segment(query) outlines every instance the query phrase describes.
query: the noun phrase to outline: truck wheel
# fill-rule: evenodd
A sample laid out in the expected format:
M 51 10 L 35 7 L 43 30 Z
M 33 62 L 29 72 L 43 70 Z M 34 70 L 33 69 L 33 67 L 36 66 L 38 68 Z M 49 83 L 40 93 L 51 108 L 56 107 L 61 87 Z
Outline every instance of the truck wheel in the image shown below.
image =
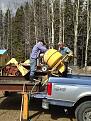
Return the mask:
M 87 101 L 83 103 L 78 106 L 75 111 L 75 114 L 77 121 L 91 121 L 91 101 Z

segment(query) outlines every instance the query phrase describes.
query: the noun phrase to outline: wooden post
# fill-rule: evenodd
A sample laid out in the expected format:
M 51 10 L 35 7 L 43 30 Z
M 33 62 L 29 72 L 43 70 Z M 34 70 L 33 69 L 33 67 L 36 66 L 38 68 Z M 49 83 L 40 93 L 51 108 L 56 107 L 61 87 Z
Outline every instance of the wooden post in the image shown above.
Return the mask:
M 28 120 L 29 114 L 28 101 L 28 95 L 25 91 L 23 97 L 24 100 L 23 103 L 23 120 L 26 121 Z

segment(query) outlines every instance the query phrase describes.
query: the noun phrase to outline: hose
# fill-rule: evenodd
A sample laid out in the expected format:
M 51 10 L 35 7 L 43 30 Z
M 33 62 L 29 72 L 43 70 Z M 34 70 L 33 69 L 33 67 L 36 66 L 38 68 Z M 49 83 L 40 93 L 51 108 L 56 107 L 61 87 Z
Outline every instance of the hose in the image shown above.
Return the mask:
M 31 95 L 33 91 L 33 90 L 37 84 L 38 84 L 42 81 L 39 80 L 39 81 L 35 83 L 30 92 Z M 36 80 L 35 79 L 35 81 L 36 81 Z

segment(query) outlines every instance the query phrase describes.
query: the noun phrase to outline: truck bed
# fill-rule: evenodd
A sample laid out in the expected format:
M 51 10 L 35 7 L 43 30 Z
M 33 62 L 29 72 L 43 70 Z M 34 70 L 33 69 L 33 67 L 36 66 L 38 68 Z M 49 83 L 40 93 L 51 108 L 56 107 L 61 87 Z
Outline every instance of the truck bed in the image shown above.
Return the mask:
M 68 74 L 67 77 L 50 77 L 48 82 L 56 83 L 67 84 L 73 84 L 86 85 L 91 85 L 91 75 L 87 75 L 83 74 L 79 75 L 75 74 Z

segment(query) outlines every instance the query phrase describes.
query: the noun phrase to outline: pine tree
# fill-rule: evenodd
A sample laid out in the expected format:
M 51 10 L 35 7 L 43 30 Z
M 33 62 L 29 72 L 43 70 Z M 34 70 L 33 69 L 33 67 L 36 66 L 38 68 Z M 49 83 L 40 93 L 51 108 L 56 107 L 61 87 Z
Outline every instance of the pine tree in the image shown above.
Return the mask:
M 12 26 L 13 30 L 12 34 L 13 40 L 12 39 L 13 43 L 12 41 L 13 51 L 12 49 L 13 53 L 12 51 L 14 57 L 18 60 L 21 61 L 25 59 L 25 53 L 24 55 L 25 51 L 24 52 L 25 48 L 25 33 L 24 35 L 25 31 L 25 26 L 24 15 L 23 6 L 21 6 L 21 7 L 17 9 L 15 17 L 13 20 Z

